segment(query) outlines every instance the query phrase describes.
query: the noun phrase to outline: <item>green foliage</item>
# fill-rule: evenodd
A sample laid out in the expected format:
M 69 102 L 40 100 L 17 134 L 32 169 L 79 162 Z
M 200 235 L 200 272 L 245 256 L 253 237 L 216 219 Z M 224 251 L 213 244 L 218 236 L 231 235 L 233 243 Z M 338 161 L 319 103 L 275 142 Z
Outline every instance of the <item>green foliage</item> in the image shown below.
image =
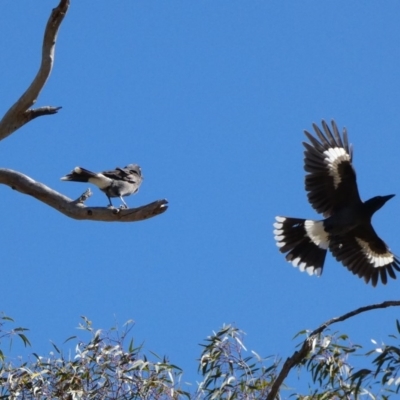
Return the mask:
M 364 389 L 359 385 L 352 384 L 350 377 L 353 368 L 349 362 L 349 355 L 356 352 L 362 347 L 356 344 L 349 343 L 348 336 L 337 333 L 320 335 L 311 339 L 311 351 L 309 355 L 298 368 L 304 368 L 310 373 L 311 377 L 310 394 L 306 396 L 299 396 L 299 398 L 306 399 L 329 399 L 333 398 L 342 399 L 347 399 L 364 394 Z
M 218 399 L 261 399 L 267 397 L 271 383 L 275 378 L 278 361 L 273 361 L 267 368 L 263 363 L 267 360 L 262 358 L 253 351 L 251 356 L 244 357 L 242 353 L 247 351 L 243 343 L 243 337 L 244 333 L 230 325 L 226 325 L 218 332 L 206 339 L 206 344 L 203 344 L 204 349 L 201 355 L 199 369 L 204 379 L 199 385 L 198 391 L 202 396 L 200 397 L 207 400 Z
M 4 328 L 7 323 L 14 322 L 12 318 L 7 316 L 3 312 L 0 316 L 0 346 L 4 348 L 4 341 L 7 340 L 11 348 L 14 336 L 18 336 L 21 339 L 25 346 L 30 346 L 30 342 L 26 336 L 23 332 L 27 331 L 28 329 L 20 327 L 17 327 L 8 331 Z M 4 362 L 4 353 L 0 347 L 0 362 Z
M 278 357 L 261 358 L 255 351 L 248 352 L 244 344 L 244 333 L 232 325 L 223 326 L 219 331 L 208 337 L 202 345 L 198 371 L 203 379 L 192 392 L 183 389 L 183 371 L 165 358 L 152 353 L 150 357 L 144 354 L 142 346 L 135 346 L 133 339 L 126 338 L 134 325 L 129 320 L 122 329 L 113 328 L 108 331 L 95 330 L 90 320 L 84 317 L 79 327 L 89 339 L 85 342 L 74 336 L 65 340 L 69 347 L 74 342 L 74 356 L 67 357 L 59 346 L 53 344 L 54 349 L 47 358 L 33 353 L 34 360 L 17 366 L 8 361 L 4 354 L 4 345 L 8 340 L 11 344 L 14 337 L 18 337 L 24 345 L 30 345 L 23 328 L 5 329 L 7 324 L 13 324 L 14 320 L 3 315 L 0 320 L 0 399 L 86 399 L 121 399 L 166 400 L 191 399 L 195 400 L 230 399 L 250 400 L 257 399 L 268 399 L 274 382 L 285 367 Z M 380 399 L 397 398 L 400 388 L 400 345 L 397 335 L 390 335 L 391 344 L 378 344 L 373 340 L 374 348 L 364 354 L 360 345 L 352 343 L 347 336 L 337 332 L 307 337 L 307 331 L 299 333 L 311 344 L 308 353 L 297 366 L 299 373 L 307 375 L 301 379 L 302 386 L 309 381 L 308 394 L 301 394 L 291 388 L 280 389 L 274 398 L 279 399 L 285 394 L 285 398 L 329 400 L 336 399 Z M 357 367 L 349 362 L 362 360 L 362 367 Z M 397 320 L 397 332 L 400 333 L 400 324 Z
M 87 318 L 83 318 L 83 322 L 79 327 L 90 334 L 90 340 L 86 343 L 79 341 L 75 348 L 75 356 L 71 359 L 67 358 L 59 348 L 53 344 L 55 351 L 48 358 L 35 355 L 36 361 L 30 364 L 26 363 L 16 367 L 3 361 L 1 365 L 1 374 L 2 382 L 0 392 L 0 398 L 45 399 L 174 399 L 189 397 L 187 393 L 178 388 L 181 370 L 168 362 L 165 358 L 158 357 L 157 361 L 150 361 L 142 354 L 141 347 L 134 347 L 131 340 L 128 350 L 124 350 L 124 342 L 133 325 L 126 324 L 121 334 L 114 329 L 104 333 L 100 330 L 95 331 Z M 77 339 L 73 337 L 67 341 Z
M 391 395 L 399 393 L 400 388 L 400 344 L 395 335 L 388 336 L 398 342 L 394 345 L 379 345 L 372 339 L 372 343 L 377 346 L 366 353 L 362 353 L 362 346 L 352 343 L 346 335 L 336 332 L 332 334 L 319 335 L 312 339 L 312 350 L 308 357 L 298 368 L 305 368 L 310 373 L 313 386 L 309 395 L 295 395 L 300 399 L 356 399 L 360 398 L 377 399 L 388 399 Z M 364 366 L 357 368 L 350 363 L 350 357 L 354 360 L 360 361 L 361 357 Z M 400 326 L 397 321 L 398 332 Z M 367 358 L 376 355 L 373 359 Z

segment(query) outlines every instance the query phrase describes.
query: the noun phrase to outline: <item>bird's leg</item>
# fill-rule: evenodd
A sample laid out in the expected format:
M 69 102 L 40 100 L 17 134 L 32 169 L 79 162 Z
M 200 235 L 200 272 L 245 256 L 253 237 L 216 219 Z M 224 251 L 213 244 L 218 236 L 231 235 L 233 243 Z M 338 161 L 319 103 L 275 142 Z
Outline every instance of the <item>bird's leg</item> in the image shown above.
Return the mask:
M 119 197 L 123 204 L 123 207 L 121 204 L 121 208 L 129 208 L 126 203 L 123 199 L 123 197 L 121 196 Z
M 113 208 L 113 205 L 110 197 L 107 195 L 107 197 L 109 201 L 109 206 L 108 204 L 107 208 Z

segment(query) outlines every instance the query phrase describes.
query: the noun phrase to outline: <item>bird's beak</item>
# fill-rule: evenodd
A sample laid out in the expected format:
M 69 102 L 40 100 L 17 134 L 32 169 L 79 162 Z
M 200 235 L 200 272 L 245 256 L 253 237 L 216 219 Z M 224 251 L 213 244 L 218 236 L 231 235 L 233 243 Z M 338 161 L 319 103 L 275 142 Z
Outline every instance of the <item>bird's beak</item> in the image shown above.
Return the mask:
M 395 194 L 390 194 L 392 195 L 383 196 L 383 198 L 385 201 L 386 202 L 395 196 Z

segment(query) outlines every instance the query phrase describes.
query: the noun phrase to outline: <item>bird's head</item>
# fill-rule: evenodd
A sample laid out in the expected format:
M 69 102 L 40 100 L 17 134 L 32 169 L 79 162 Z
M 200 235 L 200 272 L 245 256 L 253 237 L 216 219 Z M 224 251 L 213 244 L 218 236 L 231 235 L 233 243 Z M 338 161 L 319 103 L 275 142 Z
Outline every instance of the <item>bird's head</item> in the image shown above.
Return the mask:
M 130 174 L 135 174 L 143 178 L 142 175 L 140 166 L 136 164 L 130 164 L 123 168 Z
M 379 210 L 386 202 L 395 196 L 394 194 L 390 195 L 382 196 L 377 196 L 368 200 L 366 203 L 371 211 L 371 215 L 375 212 Z

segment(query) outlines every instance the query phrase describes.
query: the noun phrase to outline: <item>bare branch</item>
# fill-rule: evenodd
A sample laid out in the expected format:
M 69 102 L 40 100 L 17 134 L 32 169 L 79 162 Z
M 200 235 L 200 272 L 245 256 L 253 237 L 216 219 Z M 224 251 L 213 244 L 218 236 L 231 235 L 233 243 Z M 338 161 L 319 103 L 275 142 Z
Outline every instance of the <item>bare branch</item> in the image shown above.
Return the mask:
M 9 109 L 0 122 L 0 140 L 2 140 L 27 123 L 38 116 L 55 114 L 60 107 L 43 107 L 36 109 L 29 109 L 35 103 L 51 72 L 54 60 L 55 45 L 59 28 L 65 16 L 69 6 L 69 0 L 60 0 L 59 6 L 53 9 L 47 24 L 45 31 L 42 49 L 42 61 L 38 73 L 29 87 L 26 91 L 13 106 Z
M 121 209 L 102 207 L 86 207 L 82 202 L 90 195 L 90 191 L 85 192 L 78 200 L 73 200 L 19 172 L 8 169 L 0 168 L 0 183 L 4 184 L 24 194 L 30 195 L 69 217 L 80 220 L 85 220 L 109 222 L 128 222 L 141 221 L 155 216 L 161 214 L 166 211 L 168 202 L 164 199 L 136 208 Z
M 83 204 L 90 196 L 91 198 L 92 193 L 89 187 L 78 199 L 73 202 L 76 203 L 81 203 Z
M 144 220 L 165 212 L 167 208 L 167 200 L 160 200 L 138 208 L 128 209 L 122 209 L 99 207 L 86 207 L 83 203 L 91 194 L 90 190 L 85 192 L 80 198 L 74 201 L 39 182 L 37 182 L 25 175 L 8 169 L 0 169 L 0 182 L 22 193 L 30 195 L 72 218 L 81 220 L 130 222 Z M 46 26 L 43 40 L 41 65 L 37 74 L 30 86 L 14 105 L 9 109 L 0 122 L 0 140 L 2 140 L 33 119 L 45 115 L 55 114 L 62 107 L 45 106 L 34 109 L 30 108 L 35 103 L 51 72 L 54 63 L 55 45 L 59 28 L 69 8 L 70 0 L 60 0 L 58 7 L 53 9 Z
M 323 332 L 327 327 L 335 323 L 344 321 L 356 315 L 375 309 L 386 308 L 396 306 L 400 306 L 400 301 L 385 301 L 385 302 L 362 307 L 338 317 L 333 318 L 323 324 L 312 332 L 311 331 L 310 337 L 318 334 Z
M 294 354 L 286 360 L 278 376 L 272 386 L 270 392 L 267 397 L 267 400 L 274 400 L 281 386 L 292 368 L 301 363 L 308 355 L 312 347 L 312 343 L 316 336 L 323 332 L 327 327 L 337 322 L 341 322 L 359 314 L 370 310 L 390 307 L 395 306 L 400 306 L 400 301 L 387 301 L 382 303 L 362 307 L 338 317 L 332 318 L 315 329 L 303 343 L 299 351 L 294 352 Z

